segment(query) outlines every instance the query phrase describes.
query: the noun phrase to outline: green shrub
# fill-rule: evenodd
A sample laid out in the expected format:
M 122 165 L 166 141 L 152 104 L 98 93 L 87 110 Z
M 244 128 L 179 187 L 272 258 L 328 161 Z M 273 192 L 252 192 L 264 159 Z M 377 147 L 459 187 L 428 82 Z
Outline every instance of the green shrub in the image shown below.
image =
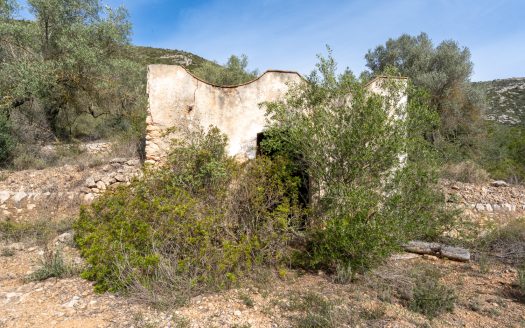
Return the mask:
M 13 249 L 4 247 L 5 248 L 2 248 L 0 252 L 0 256 L 5 257 L 11 257 L 15 255 L 15 251 Z
M 76 240 L 88 266 L 81 276 L 94 281 L 97 290 L 139 290 L 161 302 L 180 300 L 203 290 L 226 287 L 248 277 L 256 266 L 286 264 L 290 251 L 290 242 L 300 210 L 297 204 L 295 180 L 283 171 L 281 162 L 262 158 L 243 164 L 237 163 L 225 153 L 226 140 L 215 128 L 206 134 L 200 132 L 175 143 L 168 162 L 161 168 L 145 172 L 144 178 L 102 196 L 89 207 L 82 208 L 79 219 L 75 224 Z
M 412 295 L 409 301 L 409 308 L 413 311 L 421 313 L 431 319 L 445 312 L 451 312 L 454 308 L 456 298 L 454 290 L 440 283 L 441 274 L 436 268 L 428 266 L 420 268 L 414 273 L 415 285 L 412 291 Z
M 257 70 L 253 71 L 247 71 L 248 59 L 246 55 L 236 56 L 232 55 L 225 64 L 221 66 L 214 62 L 205 62 L 201 65 L 193 70 L 193 74 L 202 79 L 212 84 L 224 86 L 241 84 L 247 82 L 256 78 L 258 74 Z
M 517 284 L 521 292 L 521 293 L 525 294 L 525 266 L 522 265 L 518 270 Z
M 513 183 L 522 182 L 525 178 L 525 128 L 518 126 L 510 126 L 493 122 L 486 122 L 487 137 L 481 155 L 481 162 L 484 168 L 491 174 L 492 178 L 506 180 Z
M 0 112 L 0 165 L 5 165 L 10 159 L 12 155 L 12 151 L 15 143 L 14 142 L 9 123 L 3 112 Z
M 28 240 L 43 244 L 47 243 L 52 237 L 67 231 L 71 229 L 71 220 L 53 221 L 45 219 L 40 219 L 33 222 L 17 222 L 10 220 L 0 221 L 0 241 L 17 242 Z
M 335 62 L 330 58 L 321 58 L 319 70 L 310 76 L 309 82 L 292 88 L 286 100 L 268 104 L 268 115 L 272 117 L 274 122 L 269 128 L 261 145 L 273 153 L 285 153 L 298 168 L 295 172 L 304 172 L 308 179 L 310 206 L 306 224 L 306 242 L 298 249 L 296 263 L 309 268 L 324 269 L 332 272 L 342 268 L 349 272 L 360 272 L 378 264 L 390 254 L 399 248 L 401 243 L 413 238 L 437 238 L 450 221 L 451 215 L 445 209 L 443 196 L 436 187 L 437 177 L 436 154 L 431 144 L 425 137 L 438 118 L 429 106 L 428 96 L 420 90 L 404 85 L 402 80 L 385 81 L 382 86 L 386 89 L 387 97 L 369 92 L 364 84 L 348 72 L 338 77 L 335 73 Z M 400 106 L 400 95 L 409 92 L 408 107 Z M 408 155 L 405 161 L 399 159 L 402 154 Z M 353 96 L 349 102 L 349 93 Z

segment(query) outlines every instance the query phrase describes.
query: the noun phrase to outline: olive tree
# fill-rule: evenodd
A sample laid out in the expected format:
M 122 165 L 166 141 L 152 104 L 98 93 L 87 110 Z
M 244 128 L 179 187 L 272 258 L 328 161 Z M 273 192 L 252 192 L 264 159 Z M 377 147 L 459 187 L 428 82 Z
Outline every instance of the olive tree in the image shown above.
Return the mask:
M 53 135 L 60 138 L 70 138 L 73 134 L 78 119 L 87 116 L 94 118 L 105 116 L 105 121 L 118 125 L 119 121 L 138 110 L 137 106 L 143 106 L 144 76 L 144 67 L 127 59 L 125 55 L 131 30 L 127 12 L 123 7 L 115 9 L 102 6 L 100 0 L 28 0 L 29 10 L 35 16 L 35 21 L 22 21 L 7 17 L 2 20 L 0 30 L 1 75 L 6 78 L 0 81 L 1 107 L 10 115 L 13 110 L 21 108 L 26 112 L 36 111 L 42 112 Z M 14 5 L 1 5 L 6 8 L 14 8 Z
M 436 180 L 435 154 L 431 145 L 425 138 L 437 117 L 429 104 L 429 99 L 424 92 L 413 87 L 405 91 L 405 83 L 394 80 L 385 80 L 382 87 L 386 92 L 382 95 L 372 92 L 349 71 L 337 76 L 335 62 L 330 56 L 326 58 L 321 57 L 317 72 L 312 73 L 304 84 L 292 88 L 286 100 L 267 104 L 270 124 L 266 133 L 267 138 L 261 145 L 275 153 L 288 154 L 309 177 L 310 209 L 306 224 L 307 241 L 299 256 L 305 265 L 336 270 L 362 270 L 371 267 L 400 246 L 402 242 L 412 238 L 434 238 L 440 234 L 452 216 L 444 208 L 443 197 L 435 186 Z M 404 107 L 399 98 L 405 92 L 409 92 L 409 103 Z M 403 154 L 407 156 L 406 161 L 400 158 Z
M 453 40 L 446 40 L 435 46 L 427 34 L 423 33 L 415 37 L 405 34 L 396 39 L 390 39 L 383 45 L 379 45 L 373 50 L 369 50 L 365 57 L 369 71 L 364 74 L 369 77 L 383 74 L 389 68 L 395 68 L 399 74 L 409 77 L 416 86 L 424 88 L 429 92 L 432 103 L 439 114 L 440 121 L 432 136 L 436 145 L 446 146 L 440 148 L 446 152 L 444 157 L 450 157 L 450 153 L 454 153 L 460 156 L 471 155 L 476 155 L 477 148 L 482 131 L 481 116 L 485 106 L 483 95 L 471 85 L 470 80 L 473 70 L 473 65 L 469 49 L 461 46 Z

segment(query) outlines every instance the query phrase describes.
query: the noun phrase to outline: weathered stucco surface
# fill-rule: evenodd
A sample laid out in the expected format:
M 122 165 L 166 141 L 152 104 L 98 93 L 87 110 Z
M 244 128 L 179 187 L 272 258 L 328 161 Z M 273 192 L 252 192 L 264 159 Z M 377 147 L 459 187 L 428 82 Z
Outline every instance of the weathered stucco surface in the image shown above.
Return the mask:
M 228 136 L 228 153 L 241 159 L 254 158 L 256 153 L 257 134 L 262 132 L 266 126 L 265 108 L 261 106 L 262 103 L 282 99 L 291 86 L 305 81 L 298 73 L 286 71 L 267 71 L 258 78 L 252 81 L 241 85 L 229 87 L 216 86 L 196 78 L 182 67 L 173 65 L 150 65 L 148 69 L 148 79 L 149 111 L 147 121 L 146 152 L 146 163 L 154 163 L 162 160 L 169 148 L 169 144 L 175 133 L 198 127 L 215 126 Z M 386 80 L 393 81 L 389 78 L 379 77 L 370 82 L 366 87 L 372 92 L 384 95 L 385 89 L 382 85 Z M 395 102 L 403 107 L 406 101 L 405 93 L 406 79 L 396 79 L 403 85 L 402 92 Z M 176 132 L 165 133 L 172 130 Z
M 164 135 L 166 130 L 173 127 L 183 129 L 199 126 L 206 128 L 212 125 L 217 127 L 229 137 L 228 154 L 244 158 L 251 158 L 255 156 L 257 134 L 263 131 L 265 124 L 265 109 L 259 105 L 264 102 L 273 101 L 282 98 L 292 84 L 300 83 L 304 81 L 298 73 L 282 71 L 267 71 L 255 80 L 235 87 L 224 87 L 216 86 L 200 80 L 193 76 L 180 66 L 162 65 L 150 65 L 148 71 L 149 112 L 147 120 L 146 155 L 147 162 L 155 162 L 161 160 L 169 147 L 169 136 Z

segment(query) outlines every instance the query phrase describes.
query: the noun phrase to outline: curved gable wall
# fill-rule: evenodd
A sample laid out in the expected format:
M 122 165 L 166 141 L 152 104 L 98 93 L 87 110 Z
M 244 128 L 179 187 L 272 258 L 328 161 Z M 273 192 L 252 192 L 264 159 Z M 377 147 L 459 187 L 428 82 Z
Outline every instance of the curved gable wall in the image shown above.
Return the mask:
M 148 70 L 148 83 L 149 109 L 147 121 L 146 152 L 146 162 L 157 162 L 165 156 L 169 146 L 169 137 L 164 136 L 166 129 L 173 128 L 182 130 L 198 126 L 206 128 L 212 125 L 217 127 L 228 136 L 228 151 L 229 155 L 251 158 L 255 156 L 257 134 L 263 131 L 265 124 L 265 109 L 260 107 L 261 103 L 281 99 L 286 93 L 290 85 L 303 82 L 303 78 L 298 73 L 283 71 L 267 71 L 255 80 L 241 85 L 229 87 L 216 86 L 198 79 L 179 66 L 165 65 L 149 65 Z

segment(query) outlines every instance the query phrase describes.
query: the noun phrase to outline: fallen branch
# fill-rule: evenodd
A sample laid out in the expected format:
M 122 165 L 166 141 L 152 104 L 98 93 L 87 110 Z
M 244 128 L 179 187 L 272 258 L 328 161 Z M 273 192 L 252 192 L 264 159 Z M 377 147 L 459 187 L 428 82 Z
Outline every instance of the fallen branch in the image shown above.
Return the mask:
M 419 241 L 412 241 L 402 247 L 406 252 L 418 254 L 425 254 L 432 255 L 458 261 L 467 262 L 470 260 L 470 253 L 468 249 L 458 247 L 454 247 L 438 243 L 434 243 Z

